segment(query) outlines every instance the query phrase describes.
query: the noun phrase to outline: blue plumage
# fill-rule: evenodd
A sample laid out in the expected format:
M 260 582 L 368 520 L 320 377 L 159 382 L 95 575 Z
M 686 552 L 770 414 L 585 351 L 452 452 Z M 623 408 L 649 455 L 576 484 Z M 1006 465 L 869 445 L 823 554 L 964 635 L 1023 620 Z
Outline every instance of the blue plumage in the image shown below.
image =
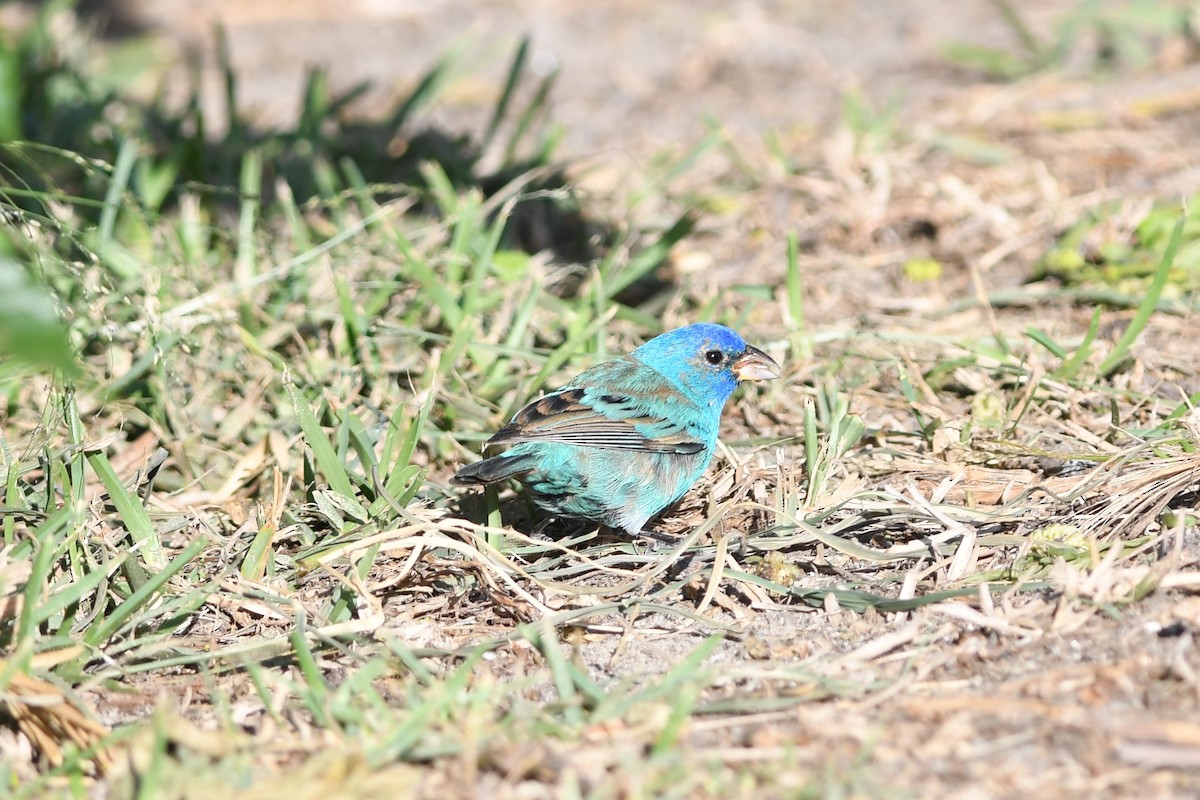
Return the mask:
M 514 477 L 526 486 L 536 504 L 555 514 L 593 521 L 637 535 L 647 520 L 678 500 L 704 473 L 715 450 L 721 413 L 726 402 L 741 380 L 765 380 L 779 377 L 779 367 L 767 354 L 745 343 L 737 333 L 724 326 L 702 323 L 671 330 L 649 341 L 626 356 L 599 364 L 579 375 L 565 387 L 528 405 L 488 441 L 487 446 L 512 445 L 506 452 L 461 469 L 452 480 L 463 485 L 481 485 Z

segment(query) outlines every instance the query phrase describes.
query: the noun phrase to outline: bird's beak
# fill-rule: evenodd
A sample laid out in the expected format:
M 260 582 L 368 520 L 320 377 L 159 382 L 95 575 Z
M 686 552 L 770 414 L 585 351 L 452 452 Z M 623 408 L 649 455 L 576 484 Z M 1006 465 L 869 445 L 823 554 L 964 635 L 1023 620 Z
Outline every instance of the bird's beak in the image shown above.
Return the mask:
M 744 352 L 731 366 L 732 371 L 739 381 L 749 381 L 770 380 L 779 378 L 781 374 L 781 368 L 773 359 L 764 352 L 752 346 L 747 345 Z

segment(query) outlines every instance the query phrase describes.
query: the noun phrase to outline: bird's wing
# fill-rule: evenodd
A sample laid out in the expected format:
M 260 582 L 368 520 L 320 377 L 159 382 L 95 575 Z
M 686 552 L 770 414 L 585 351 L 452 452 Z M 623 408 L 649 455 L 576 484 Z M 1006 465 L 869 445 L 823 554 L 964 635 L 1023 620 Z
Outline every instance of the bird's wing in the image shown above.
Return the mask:
M 641 385 L 638 391 L 623 391 L 611 388 L 612 382 L 588 381 L 588 385 L 579 385 L 579 378 L 576 383 L 531 403 L 515 415 L 512 421 L 490 439 L 487 445 L 510 444 L 525 442 L 555 442 L 581 446 L 663 453 L 696 454 L 707 448 L 695 425 L 688 425 L 688 419 L 695 417 L 696 409 L 673 390 L 658 387 L 648 393 Z

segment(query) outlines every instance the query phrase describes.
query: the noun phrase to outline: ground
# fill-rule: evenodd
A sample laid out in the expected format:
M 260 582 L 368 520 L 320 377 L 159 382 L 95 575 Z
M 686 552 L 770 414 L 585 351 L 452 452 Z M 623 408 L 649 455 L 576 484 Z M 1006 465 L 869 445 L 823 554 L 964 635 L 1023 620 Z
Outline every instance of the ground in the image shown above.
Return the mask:
M 546 115 L 564 134 L 556 156 L 593 215 L 664 230 L 686 209 L 698 220 L 654 277 L 672 292 L 649 290 L 644 312 L 670 326 L 715 306 L 787 366 L 784 381 L 739 393 L 726 412 L 723 449 L 701 485 L 657 523 L 676 543 L 625 542 L 583 527 L 537 535 L 522 501 L 502 496 L 505 528 L 479 526 L 484 500 L 460 499 L 446 479 L 477 442 L 423 441 L 413 461 L 429 470 L 410 510 L 372 535 L 330 543 L 274 541 L 279 553 L 306 564 L 287 589 L 229 577 L 198 612 L 182 616 L 167 655 L 214 650 L 250 669 L 216 669 L 185 658 L 144 671 L 118 659 L 72 687 L 107 729 L 154 718 L 184 769 L 155 779 L 164 796 L 200 797 L 238 785 L 210 764 L 242 761 L 259 782 L 248 796 L 500 796 L 1186 797 L 1200 793 L 1200 685 L 1197 503 L 1200 356 L 1186 280 L 1173 280 L 1125 359 L 1105 364 L 1136 320 L 1148 282 L 1080 283 L 1045 266 L 1066 233 L 1082 223 L 1083 256 L 1132 241 L 1152 208 L 1176 208 L 1200 187 L 1200 61 L 1194 36 L 1148 32 L 1145 59 L 1109 55 L 1101 33 L 1063 33 L 1075 1 L 1011 3 L 1036 38 L 1063 45 L 1048 68 L 1003 78 L 951 62 L 948 45 L 1026 52 L 1002 2 L 476 2 L 266 2 L 114 0 L 87 4 L 90 17 L 112 39 L 149 33 L 168 51 L 203 57 L 203 98 L 220 116 L 221 79 L 213 68 L 212 20 L 224 24 L 244 110 L 265 126 L 294 119 L 307 65 L 326 64 L 335 90 L 372 80 L 354 113 L 386 107 L 456 43 L 465 54 L 443 97 L 421 124 L 444 131 L 483 128 L 516 41 L 530 35 L 532 71 L 558 74 Z M 230 399 L 209 422 L 202 388 L 179 414 L 233 443 L 224 470 L 260 471 L 258 514 L 271 518 L 268 466 L 286 462 L 264 435 L 260 451 L 231 433 L 225 415 L 256 415 Z M 243 485 L 221 493 L 201 479 L 161 499 L 160 513 L 219 505 L 229 549 L 255 512 L 230 510 Z M 348 732 L 364 718 L 414 708 L 430 718 L 376 738 Z M 309 645 L 297 627 L 349 586 L 357 593 L 351 620 L 319 620 Z M 408 395 L 412 415 L 432 396 L 434 418 L 470 407 L 447 385 Z M 329 390 L 348 406 L 390 395 L 339 373 Z M 141 767 L 133 756 L 91 791 L 122 796 Z M 635 316 L 614 320 L 611 353 L 636 343 Z M 402 344 L 384 353 L 399 375 L 422 375 Z M 323 674 L 328 694 L 314 699 L 294 685 Z M 491 310 L 498 321 L 518 317 L 516 297 Z M 201 511 L 177 535 L 214 525 Z M 233 730 L 247 740 L 205 740 L 205 732 Z M 866 435 L 837 438 L 854 417 Z M 298 458 L 273 474 L 305 475 Z M 480 340 L 498 346 L 505 332 L 487 329 Z

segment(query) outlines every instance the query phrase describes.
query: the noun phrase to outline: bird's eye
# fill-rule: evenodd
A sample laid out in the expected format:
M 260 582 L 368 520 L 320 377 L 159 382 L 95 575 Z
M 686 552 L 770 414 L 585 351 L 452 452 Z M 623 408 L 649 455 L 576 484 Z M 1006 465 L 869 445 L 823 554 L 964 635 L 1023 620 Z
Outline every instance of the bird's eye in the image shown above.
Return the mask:
M 715 365 L 722 363 L 724 359 L 724 354 L 718 350 L 709 350 L 704 355 L 708 363 Z

